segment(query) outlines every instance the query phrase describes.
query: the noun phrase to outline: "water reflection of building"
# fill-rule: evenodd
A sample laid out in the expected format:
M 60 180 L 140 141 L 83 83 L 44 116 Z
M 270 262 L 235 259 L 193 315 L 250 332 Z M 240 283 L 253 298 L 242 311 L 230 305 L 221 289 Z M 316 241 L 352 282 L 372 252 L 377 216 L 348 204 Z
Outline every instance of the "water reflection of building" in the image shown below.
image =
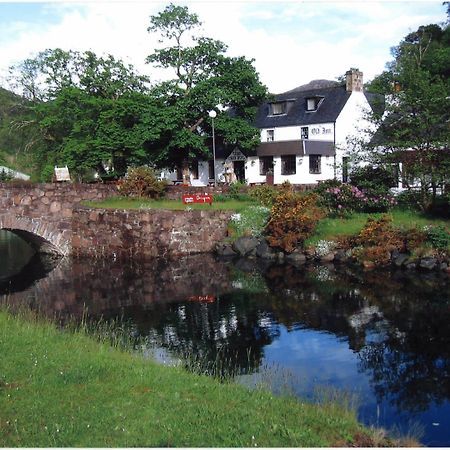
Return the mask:
M 436 399 L 450 399 L 450 323 L 449 279 L 436 274 L 423 276 L 401 272 L 360 272 L 342 268 L 305 266 L 301 270 L 290 266 L 268 266 L 247 260 L 237 264 L 229 261 L 217 261 L 212 256 L 199 255 L 172 261 L 157 261 L 137 266 L 108 262 L 63 261 L 48 277 L 39 280 L 25 291 L 12 293 L 8 298 L 12 304 L 28 303 L 50 316 L 56 314 L 80 317 L 86 307 L 93 317 L 128 317 L 133 321 L 135 329 L 140 335 L 149 336 L 160 344 L 184 354 L 200 356 L 205 365 L 220 358 L 239 373 L 257 369 L 263 360 L 265 347 L 278 339 L 281 325 L 293 331 L 299 328 L 325 331 L 347 341 L 351 349 L 358 354 L 360 369 L 371 377 L 376 393 L 380 398 L 389 397 L 400 406 L 412 409 L 422 409 Z M 214 303 L 188 301 L 191 296 L 215 297 Z

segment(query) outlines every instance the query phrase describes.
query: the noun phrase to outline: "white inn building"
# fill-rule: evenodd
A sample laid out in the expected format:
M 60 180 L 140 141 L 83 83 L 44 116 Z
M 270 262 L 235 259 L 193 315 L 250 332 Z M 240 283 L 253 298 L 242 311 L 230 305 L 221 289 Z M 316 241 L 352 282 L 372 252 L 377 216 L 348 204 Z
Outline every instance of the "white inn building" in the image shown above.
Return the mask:
M 225 181 L 224 172 L 229 168 L 233 169 L 237 179 L 252 184 L 271 182 L 278 184 L 288 181 L 293 184 L 315 184 L 319 181 L 336 178 L 346 181 L 347 175 L 347 139 L 361 136 L 370 125 L 366 117 L 376 102 L 377 96 L 363 91 L 363 72 L 353 69 L 347 72 L 345 85 L 334 81 L 316 80 L 287 92 L 274 96 L 273 100 L 266 102 L 259 107 L 255 123 L 260 130 L 261 143 L 256 150 L 256 155 L 246 156 L 237 148 L 228 151 L 220 144 L 216 146 L 216 168 L 218 182 Z M 214 180 L 212 161 L 199 161 L 198 166 L 191 172 L 191 184 L 199 186 L 206 185 Z M 176 174 L 171 174 L 170 179 L 177 179 Z

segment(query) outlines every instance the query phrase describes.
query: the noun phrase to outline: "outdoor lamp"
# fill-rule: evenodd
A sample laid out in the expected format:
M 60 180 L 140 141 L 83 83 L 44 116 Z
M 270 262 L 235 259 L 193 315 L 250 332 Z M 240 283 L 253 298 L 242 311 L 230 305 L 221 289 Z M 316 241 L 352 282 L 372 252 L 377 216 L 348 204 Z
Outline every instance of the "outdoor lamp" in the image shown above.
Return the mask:
M 215 148 L 215 136 L 214 123 L 214 119 L 217 115 L 217 113 L 215 110 L 211 110 L 210 112 L 209 110 L 209 117 L 211 118 L 212 122 L 212 137 L 213 155 L 213 159 L 214 179 L 214 187 L 216 187 L 216 167 Z

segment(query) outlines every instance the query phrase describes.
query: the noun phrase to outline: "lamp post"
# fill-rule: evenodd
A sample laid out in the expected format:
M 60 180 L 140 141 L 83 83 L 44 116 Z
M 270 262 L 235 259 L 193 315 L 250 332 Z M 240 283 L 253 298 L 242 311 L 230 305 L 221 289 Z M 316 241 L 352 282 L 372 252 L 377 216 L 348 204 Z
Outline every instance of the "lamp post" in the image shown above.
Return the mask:
M 214 119 L 217 115 L 217 113 L 215 110 L 211 110 L 210 112 L 209 110 L 209 117 L 211 118 L 212 124 L 212 136 L 213 156 L 213 161 L 214 181 L 214 187 L 216 187 L 216 167 L 215 148 L 215 136 L 214 123 Z

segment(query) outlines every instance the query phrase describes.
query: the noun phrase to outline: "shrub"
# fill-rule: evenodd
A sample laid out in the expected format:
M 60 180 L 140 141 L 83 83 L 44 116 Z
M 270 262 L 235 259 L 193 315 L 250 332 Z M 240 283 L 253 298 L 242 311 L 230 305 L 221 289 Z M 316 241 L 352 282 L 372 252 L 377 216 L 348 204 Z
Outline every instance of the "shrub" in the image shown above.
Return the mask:
M 141 165 L 140 167 L 130 168 L 125 177 L 119 180 L 118 187 L 121 193 L 126 196 L 135 197 L 143 197 L 158 198 L 163 196 L 165 191 L 166 183 L 165 181 L 160 181 L 157 177 L 153 169 Z
M 419 191 L 411 190 L 405 190 L 397 195 L 396 198 L 397 204 L 401 207 L 407 209 L 420 210 L 421 195 Z
M 426 241 L 430 243 L 433 247 L 439 250 L 447 250 L 450 245 L 450 232 L 442 225 L 437 226 L 428 226 L 424 229 L 426 236 Z
M 256 237 L 261 236 L 267 223 L 269 217 L 270 209 L 263 206 L 250 206 L 239 213 L 233 214 L 229 228 L 229 233 L 235 238 L 247 235 Z
M 393 227 L 391 218 L 384 214 L 381 218 L 377 219 L 369 217 L 365 225 L 357 237 L 357 243 L 362 247 L 357 255 L 359 260 L 372 262 L 376 265 L 384 265 L 390 263 L 390 255 L 393 250 L 402 250 L 404 247 L 404 240 L 401 232 Z
M 312 234 L 318 222 L 324 215 L 323 210 L 317 206 L 318 198 L 316 194 L 301 194 L 290 191 L 284 191 L 277 196 L 272 207 L 269 221 L 266 228 L 267 234 L 267 240 L 270 246 L 280 248 L 286 252 L 290 253 L 299 245 L 304 245 L 304 241 Z
M 339 216 L 343 216 L 355 211 L 368 212 L 386 212 L 396 203 L 394 198 L 390 194 L 385 192 L 384 188 L 361 189 L 352 185 L 338 182 L 334 181 L 327 183 L 322 183 L 320 187 L 316 190 L 320 195 L 322 205 L 327 208 L 331 213 Z
M 397 181 L 395 175 L 390 171 L 381 167 L 376 168 L 369 166 L 355 168 L 352 172 L 350 184 L 354 185 L 360 189 L 377 189 L 377 190 L 381 189 L 384 193 L 388 192 L 390 188 L 397 185 Z
M 257 186 L 253 188 L 248 192 L 251 198 L 256 200 L 262 205 L 270 208 L 273 204 L 275 199 L 280 192 L 273 186 L 269 185 L 260 185 L 262 186 Z

